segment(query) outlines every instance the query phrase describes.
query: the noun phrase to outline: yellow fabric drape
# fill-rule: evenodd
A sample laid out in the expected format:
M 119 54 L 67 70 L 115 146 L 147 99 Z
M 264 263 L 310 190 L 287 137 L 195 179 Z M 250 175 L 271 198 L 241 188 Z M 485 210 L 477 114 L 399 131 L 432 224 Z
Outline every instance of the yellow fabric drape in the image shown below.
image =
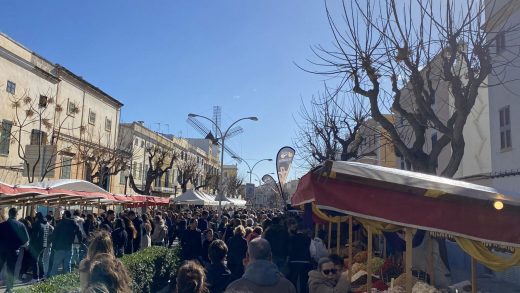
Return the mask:
M 495 271 L 502 271 L 516 265 L 520 264 L 520 249 L 516 249 L 511 258 L 507 259 L 496 255 L 492 252 L 481 242 L 476 241 L 463 238 L 459 237 L 455 237 L 457 244 L 467 253 L 479 262 L 491 269 Z
M 377 221 L 369 220 L 361 218 L 356 218 L 357 222 L 358 221 L 366 228 L 370 227 L 373 233 L 380 234 L 382 234 L 382 232 L 396 232 L 403 229 L 404 228 L 393 224 L 386 223 Z
M 315 203 L 312 203 L 312 210 L 315 215 L 321 219 L 325 221 L 335 223 L 339 223 L 344 222 L 348 220 L 348 216 L 329 216 L 324 213 L 317 207 Z

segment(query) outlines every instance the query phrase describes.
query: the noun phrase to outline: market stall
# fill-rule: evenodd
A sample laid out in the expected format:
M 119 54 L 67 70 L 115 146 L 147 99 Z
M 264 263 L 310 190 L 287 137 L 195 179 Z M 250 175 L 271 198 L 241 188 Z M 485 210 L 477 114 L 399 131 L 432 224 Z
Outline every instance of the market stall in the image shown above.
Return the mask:
M 170 201 L 172 204 L 183 205 L 192 205 L 209 206 L 213 206 L 218 205 L 218 202 L 216 201 L 208 195 L 198 190 L 193 190 L 191 189 L 178 196 L 173 196 L 175 195 L 170 196 Z
M 329 236 L 331 225 L 349 221 L 349 241 L 351 241 L 352 220 L 362 223 L 368 234 L 367 251 L 372 251 L 372 235 L 376 233 L 403 231 L 406 245 L 405 266 L 407 292 L 411 292 L 412 282 L 412 253 L 415 230 L 423 230 L 437 237 L 450 237 L 456 241 L 458 245 L 474 259 L 475 265 L 477 261 L 494 270 L 499 270 L 520 263 L 520 250 L 516 250 L 510 259 L 504 259 L 494 255 L 487 246 L 514 248 L 520 246 L 520 227 L 511 224 L 520 221 L 520 196 L 502 193 L 492 188 L 430 175 L 352 162 L 330 161 L 308 173 L 301 179 L 296 192 L 291 201 L 294 206 L 312 205 L 313 214 L 329 222 Z M 353 268 L 352 243 L 349 243 L 349 268 Z M 372 262 L 372 253 L 368 253 L 366 263 Z M 429 275 L 434 278 L 434 273 L 430 263 Z M 372 274 L 371 267 L 367 266 L 367 276 Z M 371 278 L 367 278 L 367 286 L 371 287 Z

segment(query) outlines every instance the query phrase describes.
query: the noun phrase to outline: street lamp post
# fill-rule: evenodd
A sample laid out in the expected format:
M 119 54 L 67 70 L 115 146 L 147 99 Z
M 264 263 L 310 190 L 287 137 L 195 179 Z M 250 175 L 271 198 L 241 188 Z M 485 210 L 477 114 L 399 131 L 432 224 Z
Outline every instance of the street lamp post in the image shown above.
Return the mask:
M 229 131 L 234 125 L 243 120 L 247 120 L 258 121 L 258 118 L 254 116 L 241 118 L 232 123 L 223 133 L 219 126 L 218 126 L 216 122 L 209 118 L 198 114 L 189 113 L 187 117 L 197 117 L 205 119 L 211 122 L 215 127 L 221 136 L 214 139 L 216 140 L 221 139 L 221 162 L 220 166 L 219 187 L 219 198 L 218 202 L 219 202 L 218 210 L 219 216 L 221 216 L 222 210 L 223 185 L 223 171 L 224 153 L 225 139 Z
M 268 158 L 266 159 L 262 159 L 256 162 L 252 167 L 248 164 L 246 160 L 243 160 L 243 162 L 245 162 L 249 170 L 249 182 L 251 185 L 252 181 L 252 175 L 253 171 L 257 164 L 263 161 L 272 161 L 272 159 Z M 233 156 L 233 158 L 239 159 L 239 157 Z

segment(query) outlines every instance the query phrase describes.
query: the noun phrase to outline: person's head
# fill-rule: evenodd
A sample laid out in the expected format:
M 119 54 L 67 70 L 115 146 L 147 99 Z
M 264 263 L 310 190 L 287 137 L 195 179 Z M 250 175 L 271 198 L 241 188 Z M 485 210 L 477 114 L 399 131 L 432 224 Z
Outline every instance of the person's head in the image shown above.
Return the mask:
M 228 252 L 228 248 L 224 241 L 220 240 L 215 240 L 209 245 L 208 252 L 208 256 L 212 264 L 213 263 L 217 263 L 224 262 L 226 258 Z
M 111 234 L 105 230 L 98 230 L 93 233 L 91 237 L 90 242 L 88 249 L 87 256 L 88 259 L 93 259 L 96 254 L 102 253 L 112 255 L 114 255 L 113 245 L 112 241 Z
M 180 267 L 177 273 L 177 288 L 176 293 L 202 293 L 206 292 L 205 275 L 204 268 L 195 262 L 191 261 L 188 261 Z
M 207 230 L 206 233 L 206 238 L 208 241 L 212 241 L 214 236 L 214 233 L 212 229 L 211 228 Z
M 255 238 L 248 243 L 247 255 L 248 257 L 249 263 L 260 260 L 264 260 L 271 261 L 272 257 L 271 247 L 269 243 L 266 239 L 260 238 Z
M 37 212 L 36 215 L 36 217 L 35 217 L 37 221 L 42 222 L 46 221 L 45 220 L 43 214 L 41 212 Z
M 246 227 L 245 230 L 245 235 L 246 237 L 252 233 L 253 231 L 254 230 L 250 227 Z
M 71 212 L 69 210 L 65 210 L 63 214 L 64 218 L 66 219 L 70 219 L 71 217 Z
M 227 216 L 223 216 L 222 219 L 222 221 L 224 225 L 228 224 L 229 220 Z
M 193 230 L 197 229 L 198 224 L 198 220 L 195 218 L 191 218 L 189 222 L 190 229 Z
M 93 214 L 87 214 L 86 219 L 88 220 L 86 221 L 93 222 L 95 221 L 95 219 Z
M 88 275 L 89 277 L 89 284 L 104 284 L 110 292 L 122 293 L 127 292 L 131 292 L 130 284 L 132 282 L 128 272 L 124 265 L 117 259 L 110 255 L 104 254 L 98 254 L 90 263 L 90 267 Z
M 260 226 L 256 226 L 253 230 L 254 233 L 258 235 L 262 235 L 263 231 L 263 228 Z
M 125 226 L 123 220 L 120 218 L 119 218 L 115 220 L 114 228 L 116 229 L 121 228 L 121 229 L 125 229 Z
M 73 215 L 74 216 L 75 216 L 79 217 L 81 214 L 79 210 L 74 210 Z
M 154 218 L 154 224 L 159 225 L 161 225 L 163 222 L 162 218 L 160 217 L 162 216 L 156 215 Z
M 128 214 L 129 219 L 133 220 L 136 218 L 136 214 L 135 211 L 131 210 L 129 210 L 127 216 Z
M 243 226 L 241 225 L 237 226 L 234 230 L 234 235 L 237 236 L 237 235 L 243 237 L 245 236 L 245 230 Z
M 339 270 L 340 271 L 343 269 L 344 265 L 344 259 L 340 256 L 336 254 L 331 254 L 330 253 L 329 258 L 334 264 L 335 268 Z
M 108 210 L 106 213 L 106 219 L 109 221 L 113 221 L 115 217 L 115 212 L 112 210 Z
M 334 262 L 328 257 L 324 257 L 319 259 L 318 264 L 318 269 L 322 274 L 325 277 L 329 279 L 337 279 L 340 274 L 340 270 L 338 270 L 335 266 Z

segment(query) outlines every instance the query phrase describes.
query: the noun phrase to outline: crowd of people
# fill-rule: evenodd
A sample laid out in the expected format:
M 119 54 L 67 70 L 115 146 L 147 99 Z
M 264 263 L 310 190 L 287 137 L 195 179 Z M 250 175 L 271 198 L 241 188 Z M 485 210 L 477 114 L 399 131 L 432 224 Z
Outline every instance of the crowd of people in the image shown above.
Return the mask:
M 296 292 L 300 293 L 331 292 L 349 292 L 348 276 L 343 272 L 343 258 L 329 254 L 323 241 L 323 231 L 315 237 L 310 229 L 305 229 L 302 220 L 298 215 L 275 210 L 224 209 L 222 214 L 201 208 L 156 210 L 140 214 L 132 210 L 127 210 L 117 214 L 112 209 L 101 214 L 65 211 L 55 218 L 53 213 L 46 214 L 38 213 L 33 217 L 18 219 L 17 210 L 11 207 L 8 219 L 0 224 L 0 268 L 4 267 L 6 292 L 12 292 L 14 278 L 23 278 L 31 272 L 35 282 L 57 274 L 70 272 L 77 267 L 80 274 L 81 292 L 130 292 L 131 278 L 118 258 L 152 246 L 181 246 L 183 264 L 165 292 Z M 15 268 L 19 254 L 23 254 L 19 274 Z

